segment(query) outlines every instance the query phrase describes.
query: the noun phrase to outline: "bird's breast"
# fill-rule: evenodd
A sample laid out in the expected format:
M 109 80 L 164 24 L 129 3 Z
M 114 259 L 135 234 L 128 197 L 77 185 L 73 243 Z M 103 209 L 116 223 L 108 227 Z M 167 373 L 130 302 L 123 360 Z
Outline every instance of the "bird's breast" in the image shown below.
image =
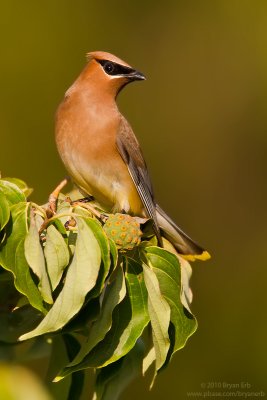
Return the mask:
M 120 114 L 109 110 L 103 113 L 98 107 L 94 106 L 84 109 L 75 104 L 71 107 L 66 107 L 59 108 L 56 121 L 56 140 L 59 153 L 69 173 L 82 192 L 93 196 L 100 204 L 104 208 L 108 210 L 119 211 L 123 210 L 138 215 L 142 213 L 142 206 L 139 195 L 131 178 L 126 165 L 122 159 L 117 149 L 116 142 L 116 137 L 120 121 Z

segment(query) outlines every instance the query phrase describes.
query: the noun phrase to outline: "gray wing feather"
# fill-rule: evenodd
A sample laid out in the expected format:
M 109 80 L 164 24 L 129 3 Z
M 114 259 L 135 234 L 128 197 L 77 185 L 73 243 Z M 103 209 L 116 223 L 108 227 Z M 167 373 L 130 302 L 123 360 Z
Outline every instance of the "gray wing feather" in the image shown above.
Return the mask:
M 138 142 L 130 126 L 126 120 L 122 118 L 117 137 L 117 147 L 120 154 L 127 166 L 131 177 L 135 185 L 143 204 L 149 218 L 153 220 L 155 232 L 161 244 L 161 238 L 156 215 L 156 203 L 155 205 L 153 190 L 147 167 Z

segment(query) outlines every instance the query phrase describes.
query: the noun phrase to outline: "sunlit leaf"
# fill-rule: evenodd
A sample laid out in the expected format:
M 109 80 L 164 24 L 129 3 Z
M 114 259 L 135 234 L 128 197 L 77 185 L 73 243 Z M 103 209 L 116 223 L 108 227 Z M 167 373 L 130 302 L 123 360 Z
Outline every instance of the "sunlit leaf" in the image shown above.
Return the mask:
M 110 253 L 109 242 L 105 233 L 102 228 L 101 224 L 96 220 L 92 218 L 85 218 L 86 222 L 91 229 L 92 229 L 100 247 L 101 253 L 101 267 L 97 284 L 96 290 L 92 292 L 92 296 L 99 295 L 103 288 L 105 280 L 109 272 L 110 264 Z
M 64 269 L 68 265 L 70 256 L 68 248 L 64 239 L 60 232 L 56 229 L 54 225 L 51 224 L 47 229 L 46 234 L 46 241 L 44 251 L 46 262 L 47 270 L 53 291 L 56 288 L 62 276 Z
M 42 334 L 55 331 L 63 327 L 81 308 L 88 292 L 95 286 L 99 271 L 101 260 L 101 251 L 98 242 L 95 237 L 94 233 L 89 227 L 86 220 L 81 217 L 77 217 L 78 233 L 75 252 L 73 259 L 68 269 L 66 276 L 64 285 L 54 304 L 37 328 L 30 332 L 20 337 L 21 341 Z
M 170 346 L 170 342 L 169 338 L 168 331 L 170 320 L 170 308 L 168 303 L 162 294 L 160 289 L 159 282 L 155 273 L 151 268 L 144 264 L 143 263 L 144 277 L 146 286 L 148 293 L 148 309 L 151 322 L 152 330 L 152 334 L 156 357 L 156 370 L 160 369 L 164 364 L 167 357 L 168 351 Z
M 178 258 L 181 268 L 180 267 L 181 273 L 181 301 L 185 308 L 191 313 L 190 307 L 189 305 L 191 304 L 193 297 L 192 291 L 190 287 L 189 283 L 192 273 L 192 269 L 188 261 L 183 258 L 183 257 L 179 255 L 174 247 L 167 239 L 163 238 L 162 237 L 163 241 L 164 249 L 174 254 Z
M 14 276 L 14 281 L 16 289 L 27 297 L 31 305 L 43 312 L 45 312 L 43 305 L 42 297 L 33 280 L 30 269 L 26 260 L 24 250 L 24 241 L 28 231 L 28 215 L 29 203 L 20 203 L 12 206 L 11 209 L 11 218 L 6 227 L 7 235 L 5 240 L 0 247 L 0 264 L 6 269 L 12 272 Z
M 171 321 L 174 327 L 175 331 L 172 353 L 184 347 L 187 340 L 195 331 L 197 327 L 197 323 L 195 318 L 183 305 L 181 299 L 181 279 L 180 264 L 176 256 L 158 247 L 148 247 L 146 250 L 146 255 L 150 266 L 156 275 L 158 279 L 160 290 L 170 307 L 171 311 Z
M 101 252 L 101 264 L 98 277 L 97 282 L 94 288 L 90 294 L 90 298 L 98 296 L 101 292 L 104 286 L 105 280 L 109 272 L 111 262 L 110 257 L 110 247 L 108 239 L 104 231 L 103 231 L 101 223 L 97 220 L 88 216 L 90 213 L 86 210 L 80 207 L 75 207 L 75 214 L 83 216 L 88 226 L 94 233 L 95 238 L 99 245 Z
M 26 197 L 22 190 L 15 184 L 11 182 L 7 181 L 3 179 L 0 179 L 0 191 L 5 195 L 7 200 L 10 205 L 19 203 L 20 202 L 24 202 L 26 201 Z
M 26 197 L 30 197 L 29 196 L 33 191 L 33 189 L 28 187 L 28 185 L 22 180 L 17 178 L 11 177 L 5 177 L 4 180 L 10 182 L 14 184 L 23 192 Z
M 38 287 L 40 291 L 45 302 L 51 304 L 53 303 L 51 288 L 46 268 L 45 260 L 43 251 L 42 246 L 40 242 L 39 231 L 36 223 L 34 214 L 32 214 L 30 221 L 30 226 L 24 242 L 25 256 L 28 263 L 32 270 L 39 279 Z
M 4 194 L 0 190 L 0 231 L 4 228 L 7 223 L 8 223 L 10 215 L 10 210 L 8 202 Z

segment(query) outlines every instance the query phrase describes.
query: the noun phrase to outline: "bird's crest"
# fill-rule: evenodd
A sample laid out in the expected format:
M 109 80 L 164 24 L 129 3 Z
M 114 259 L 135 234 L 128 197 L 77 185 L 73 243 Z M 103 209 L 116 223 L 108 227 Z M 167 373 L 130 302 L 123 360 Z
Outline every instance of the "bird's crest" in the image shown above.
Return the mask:
M 95 52 L 90 52 L 86 54 L 86 58 L 89 63 L 92 59 L 101 60 L 106 60 L 125 66 L 130 67 L 130 65 L 125 62 L 112 54 L 107 52 L 99 51 L 93 51 Z

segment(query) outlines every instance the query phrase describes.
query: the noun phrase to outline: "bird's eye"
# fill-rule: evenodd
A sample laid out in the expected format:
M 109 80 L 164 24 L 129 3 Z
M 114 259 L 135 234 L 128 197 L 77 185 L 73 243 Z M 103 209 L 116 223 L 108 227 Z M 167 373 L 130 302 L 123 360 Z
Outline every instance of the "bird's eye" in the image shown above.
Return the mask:
M 121 65 L 117 63 L 113 62 L 109 60 L 100 60 L 96 59 L 96 60 L 102 67 L 106 74 L 113 76 L 117 76 L 120 77 L 124 76 L 126 77 L 131 76 L 132 72 L 137 72 L 131 68 L 127 66 Z
M 105 64 L 104 69 L 106 73 L 111 74 L 114 70 L 115 68 L 113 64 L 109 62 Z

